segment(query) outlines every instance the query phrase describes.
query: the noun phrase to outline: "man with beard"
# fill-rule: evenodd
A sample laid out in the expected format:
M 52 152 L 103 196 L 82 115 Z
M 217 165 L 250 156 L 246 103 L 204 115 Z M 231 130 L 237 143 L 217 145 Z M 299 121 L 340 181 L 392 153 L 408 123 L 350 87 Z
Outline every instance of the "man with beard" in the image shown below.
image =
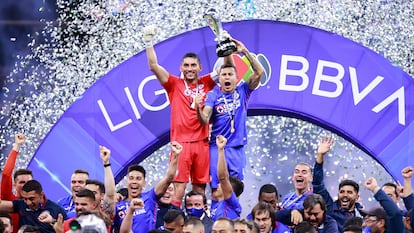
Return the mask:
M 108 230 L 111 225 L 111 221 L 110 217 L 100 210 L 100 202 L 97 202 L 95 193 L 91 190 L 90 190 L 86 188 L 85 189 L 79 190 L 76 194 L 76 196 L 74 200 L 75 204 L 75 206 L 76 216 L 80 216 L 82 213 L 89 212 L 93 212 L 100 215 L 104 221 Z M 67 219 L 63 224 L 63 232 L 70 232 L 71 228 L 70 227 L 71 222 L 77 219 L 74 216 L 73 218 Z
M 281 205 L 281 209 L 301 209 L 303 206 L 303 202 L 306 197 L 313 192 L 312 191 L 310 185 L 313 179 L 312 174 L 312 167 L 308 164 L 303 162 L 296 165 L 292 176 L 292 180 L 294 185 L 295 191 L 287 194 L 283 199 Z
M 228 64 L 224 63 L 219 70 L 219 79 L 220 87 L 216 86 L 213 90 L 208 93 L 203 108 L 200 97 L 196 101 L 196 107 L 199 120 L 204 125 L 208 125 L 211 121 L 210 154 L 210 172 L 211 180 L 210 185 L 212 189 L 212 199 L 216 199 L 218 184 L 220 182 L 218 178 L 218 146 L 216 143 L 216 138 L 221 135 L 228 140 L 225 148 L 226 159 L 229 175 L 242 180 L 244 179 L 243 171 L 246 164 L 246 157 L 244 147 L 247 143 L 247 131 L 246 127 L 247 113 L 247 105 L 252 92 L 258 87 L 263 72 L 263 68 L 257 60 L 249 51 L 242 42 L 232 39 L 237 46 L 237 52 L 243 54 L 251 66 L 253 72 L 246 81 L 239 84 L 236 68 L 233 64 Z
M 304 220 L 309 222 L 316 228 L 318 233 L 336 233 L 343 232 L 338 230 L 338 225 L 336 221 L 327 213 L 327 206 L 322 196 L 318 194 L 311 194 L 306 197 L 303 203 L 303 209 L 295 210 L 297 209 L 290 210 L 286 209 L 276 212 L 276 220 L 290 226 L 292 225 L 296 225 Z
M 165 68 L 158 64 L 158 60 L 153 45 L 153 40 L 157 33 L 157 29 L 154 25 L 150 25 L 143 28 L 143 39 L 146 45 L 146 53 L 149 67 L 168 94 L 171 110 L 171 122 L 170 141 L 176 141 L 182 145 L 184 149 L 180 156 L 179 160 L 178 174 L 174 180 L 176 189 L 175 196 L 172 203 L 178 207 L 181 207 L 182 200 L 185 193 L 186 186 L 190 178 L 192 185 L 192 190 L 197 190 L 204 193 L 206 185 L 210 180 L 209 169 L 210 162 L 208 141 L 209 131 L 209 124 L 204 125 L 199 122 L 195 105 L 195 101 L 198 97 L 204 99 L 207 93 L 215 87 L 214 74 L 210 74 L 199 76 L 199 74 L 202 70 L 202 66 L 198 55 L 194 53 L 188 53 L 183 56 L 180 66 L 180 71 L 183 77 L 181 78 L 168 72 Z M 225 56 L 223 62 L 232 64 L 233 60 L 231 56 Z
M 89 172 L 81 169 L 76 169 L 73 173 L 71 177 L 71 195 L 69 195 L 58 200 L 57 203 L 62 206 L 65 210 L 68 217 L 69 218 L 75 217 L 76 215 L 74 199 L 76 198 L 76 194 L 79 190 L 84 189 L 86 184 L 86 180 L 89 179 Z
M 313 181 L 312 183 L 313 187 L 313 192 L 322 195 L 326 202 L 327 206 L 327 213 L 334 218 L 337 222 L 339 231 L 342 232 L 344 223 L 348 218 L 358 216 L 363 216 L 362 209 L 363 208 L 361 204 L 356 202 L 359 198 L 359 185 L 355 181 L 346 179 L 341 181 L 339 185 L 338 195 L 338 199 L 334 201 L 325 186 L 324 181 L 324 175 L 323 166 L 324 158 L 325 154 L 329 151 L 333 143 L 333 138 L 325 136 L 320 139 L 318 147 L 316 159 L 314 168 Z
M 121 232 L 130 233 L 131 231 L 135 233 L 146 233 L 150 230 L 155 228 L 156 210 L 157 203 L 162 195 L 165 193 L 176 174 L 178 157 L 182 150 L 182 146 L 177 142 L 171 142 L 171 151 L 172 157 L 169 164 L 166 176 L 157 183 L 155 187 L 146 192 L 142 192 L 147 182 L 145 181 L 146 171 L 141 165 L 133 165 L 129 166 L 128 170 L 126 183 L 128 190 L 128 197 L 126 200 L 122 200 L 117 203 L 115 212 L 116 212 L 112 227 L 112 231 L 116 233 Z

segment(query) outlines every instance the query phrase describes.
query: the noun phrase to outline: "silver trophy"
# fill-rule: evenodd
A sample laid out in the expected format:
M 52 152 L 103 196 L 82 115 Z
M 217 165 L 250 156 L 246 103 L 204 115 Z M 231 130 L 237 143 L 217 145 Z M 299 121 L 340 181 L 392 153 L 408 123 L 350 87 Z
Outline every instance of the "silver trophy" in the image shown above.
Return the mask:
M 223 30 L 222 26 L 217 10 L 213 8 L 209 8 L 204 15 L 204 20 L 205 18 L 209 26 L 212 30 L 216 37 L 217 46 L 216 47 L 216 52 L 219 57 L 222 57 L 227 56 L 231 54 L 236 51 L 237 51 L 237 47 L 235 43 L 229 38 L 226 38 L 223 34 Z

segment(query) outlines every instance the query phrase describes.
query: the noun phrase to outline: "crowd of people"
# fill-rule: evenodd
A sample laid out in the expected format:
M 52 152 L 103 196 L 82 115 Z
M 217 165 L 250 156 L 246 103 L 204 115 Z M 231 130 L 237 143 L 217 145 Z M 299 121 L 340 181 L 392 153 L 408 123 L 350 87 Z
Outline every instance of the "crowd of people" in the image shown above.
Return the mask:
M 43 191 L 41 182 L 35 179 L 36 175 L 27 169 L 14 169 L 18 153 L 26 138 L 24 134 L 16 134 L 14 144 L 2 172 L 0 211 L 0 233 L 23 232 L 58 232 L 136 233 L 159 232 L 186 233 L 247 233 L 251 232 L 262 233 L 343 233 L 392 233 L 412 232 L 414 221 L 411 215 L 414 204 L 411 181 L 414 170 L 410 165 L 402 170 L 403 186 L 390 183 L 380 186 L 375 178 L 368 178 L 364 185 L 378 202 L 378 207 L 366 210 L 359 201 L 360 184 L 352 180 L 340 180 L 336 199 L 327 190 L 324 183 L 323 162 L 333 143 L 333 137 L 322 136 L 318 145 L 314 167 L 306 163 L 296 164 L 292 177 L 294 191 L 285 195 L 280 201 L 277 186 L 265 183 L 259 190 L 257 202 L 247 216 L 241 216 L 242 208 L 239 199 L 245 189 L 243 171 L 246 161 L 244 147 L 247 143 L 246 117 L 249 98 L 259 83 L 264 69 L 242 42 L 226 35 L 237 47 L 237 52 L 247 59 L 252 71 L 247 80 L 238 84 L 237 70 L 231 54 L 224 57 L 220 69 L 204 76 L 199 77 L 202 67 L 198 55 L 191 53 L 184 54 L 180 67 L 181 77 L 171 74 L 158 63 L 153 43 L 158 29 L 151 25 L 143 28 L 143 35 L 149 67 L 167 92 L 171 107 L 170 161 L 166 174 L 154 187 L 146 189 L 146 169 L 138 164 L 129 165 L 126 177 L 126 187 L 116 191 L 116 186 L 110 163 L 111 150 L 103 145 L 99 147 L 105 181 L 94 180 L 89 177 L 88 171 L 79 169 L 74 171 L 71 177 L 71 194 L 58 200 L 49 200 Z M 207 197 L 205 188 L 208 183 L 211 188 L 211 196 Z M 402 198 L 405 208 L 398 206 Z M 191 183 L 191 189 L 186 193 L 188 183 Z

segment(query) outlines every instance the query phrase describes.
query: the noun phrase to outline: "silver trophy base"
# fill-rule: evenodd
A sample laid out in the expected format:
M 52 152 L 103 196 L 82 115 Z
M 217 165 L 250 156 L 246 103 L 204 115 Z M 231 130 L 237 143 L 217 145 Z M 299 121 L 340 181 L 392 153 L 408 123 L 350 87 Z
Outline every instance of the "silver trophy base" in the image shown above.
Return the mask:
M 218 57 L 222 57 L 227 56 L 237 51 L 237 47 L 235 43 L 229 39 L 226 39 L 217 44 L 216 48 L 216 52 Z

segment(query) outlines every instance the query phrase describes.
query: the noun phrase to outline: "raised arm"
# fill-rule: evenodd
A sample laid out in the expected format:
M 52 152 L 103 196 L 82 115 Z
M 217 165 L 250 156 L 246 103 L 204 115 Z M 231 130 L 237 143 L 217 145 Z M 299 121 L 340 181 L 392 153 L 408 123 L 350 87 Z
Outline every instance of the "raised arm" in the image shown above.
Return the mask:
M 159 196 L 165 193 L 168 187 L 175 177 L 177 169 L 178 157 L 181 152 L 183 148 L 182 147 L 178 142 L 174 141 L 171 144 L 172 157 L 169 164 L 167 172 L 165 177 L 157 183 L 154 189 L 155 192 L 157 196 Z
M 132 198 L 129 208 L 127 209 L 127 213 L 122 221 L 120 229 L 120 233 L 128 233 L 132 232 L 132 229 L 133 215 L 135 211 L 135 210 L 144 208 L 144 203 L 141 199 L 137 198 L 133 199 Z
M 331 137 L 323 136 L 320 140 L 317 151 L 316 159 L 313 172 L 313 178 L 312 182 L 313 188 L 313 192 L 321 195 L 324 199 L 326 203 L 328 211 L 332 211 L 334 201 L 328 191 L 324 183 L 324 176 L 323 165 L 324 157 L 327 152 L 329 152 L 330 148 L 331 147 L 333 142 L 333 138 Z
M 8 157 L 6 161 L 2 172 L 1 187 L 1 199 L 8 200 L 12 200 L 13 193 L 12 188 L 13 190 L 13 181 L 12 174 L 15 167 L 16 162 L 17 158 L 20 148 L 25 141 L 26 139 L 25 135 L 21 133 L 17 133 L 14 138 L 15 138 L 15 141 Z
M 320 164 L 323 163 L 325 154 L 330 151 L 330 149 L 333 143 L 333 138 L 331 137 L 324 136 L 322 137 L 321 138 L 318 147 L 316 159 L 316 162 Z
M 224 200 L 226 200 L 230 198 L 232 194 L 233 190 L 229 179 L 229 175 L 226 161 L 224 152 L 224 148 L 227 142 L 227 140 L 224 136 L 220 135 L 216 137 L 216 142 L 218 149 L 218 163 L 217 165 L 218 177 L 222 191 L 223 196 Z
M 251 55 L 249 51 L 242 42 L 237 40 L 233 38 L 233 42 L 236 44 L 237 48 L 237 52 L 242 53 L 248 60 L 253 70 L 253 74 L 250 75 L 247 81 L 248 87 L 249 85 L 250 90 L 254 90 L 259 85 L 261 77 L 263 73 L 263 68 L 257 60 L 256 58 Z
M 404 168 L 401 172 L 404 179 L 403 196 L 405 197 L 411 194 L 412 194 L 412 188 L 411 179 L 414 172 L 414 171 L 413 167 L 409 166 L 405 168 Z
M 108 216 L 113 217 L 115 213 L 115 205 L 116 201 L 115 196 L 116 191 L 115 182 L 110 162 L 110 155 L 111 151 L 107 148 L 105 146 L 101 146 L 99 147 L 100 151 L 100 157 L 103 163 L 104 171 L 105 196 L 104 199 L 103 207 L 104 211 Z
M 393 200 L 381 189 L 377 183 L 376 179 L 372 177 L 369 177 L 365 183 L 365 187 L 369 190 L 374 194 L 374 198 L 378 201 L 387 214 L 387 219 L 390 224 L 391 225 L 386 227 L 388 228 L 389 227 L 394 232 L 403 232 L 403 228 L 404 228 L 402 220 L 402 213 L 401 211 Z
M 403 191 L 402 195 L 405 206 L 407 210 L 414 208 L 414 199 L 412 189 L 412 176 L 414 172 L 414 171 L 413 167 L 409 166 L 405 168 L 401 171 L 401 172 L 404 179 L 404 184 Z
M 165 84 L 168 80 L 169 74 L 163 67 L 158 64 L 158 60 L 153 45 L 153 40 L 157 33 L 157 27 L 153 25 L 148 25 L 150 26 L 147 26 L 142 29 L 143 39 L 144 42 L 146 47 L 146 52 L 148 63 L 149 68 L 155 75 L 161 84 Z
M 374 194 L 376 194 L 380 189 L 379 185 L 377 183 L 376 179 L 372 177 L 368 179 L 367 180 L 364 185 L 366 185 L 364 186 Z
M 331 137 L 324 136 L 320 138 L 320 139 L 317 151 L 315 164 L 313 176 L 313 180 L 312 184 L 315 185 L 319 185 L 323 184 L 323 167 L 322 167 L 324 159 L 325 154 L 330 151 L 330 149 L 333 143 L 333 138 Z

